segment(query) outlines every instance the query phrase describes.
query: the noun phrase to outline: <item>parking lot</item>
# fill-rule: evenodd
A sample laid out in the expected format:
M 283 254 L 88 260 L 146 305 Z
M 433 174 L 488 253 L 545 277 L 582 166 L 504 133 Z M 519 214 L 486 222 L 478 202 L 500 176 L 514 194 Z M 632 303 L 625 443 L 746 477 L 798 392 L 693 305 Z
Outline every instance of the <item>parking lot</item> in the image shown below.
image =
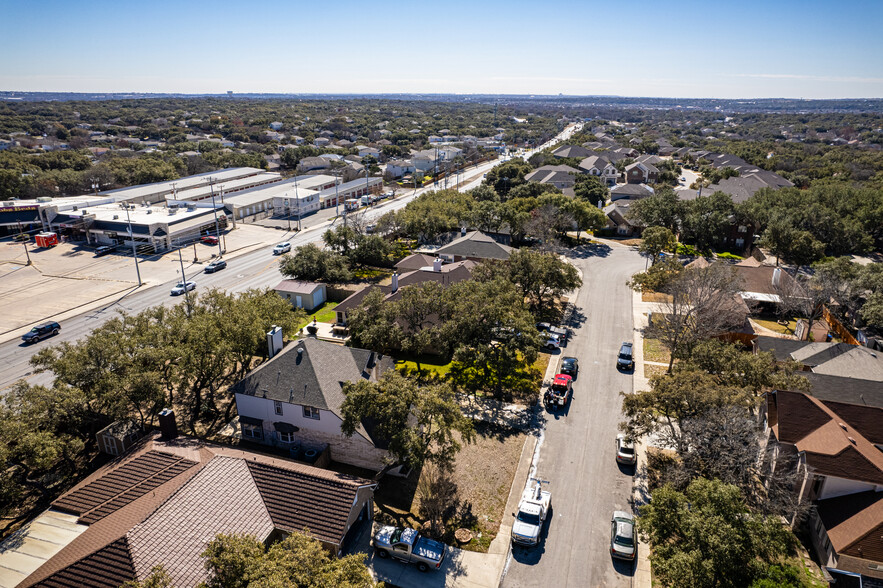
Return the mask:
M 138 282 L 131 250 L 122 246 L 106 256 L 95 257 L 95 247 L 84 242 L 62 243 L 49 249 L 37 247 L 33 242 L 27 244 L 31 265 L 26 265 L 27 257 L 22 243 L 6 240 L 0 243 L 0 295 L 7 310 L 0 317 L 0 341 L 15 339 L 34 324 L 50 319 L 58 320 L 123 296 L 137 288 Z M 227 258 L 261 247 L 272 245 L 289 233 L 255 225 L 239 224 L 225 236 Z M 174 251 L 159 255 L 139 255 L 139 268 L 144 288 L 173 281 L 181 274 L 178 252 Z M 202 267 L 219 254 L 217 245 L 197 243 L 181 250 L 186 271 Z

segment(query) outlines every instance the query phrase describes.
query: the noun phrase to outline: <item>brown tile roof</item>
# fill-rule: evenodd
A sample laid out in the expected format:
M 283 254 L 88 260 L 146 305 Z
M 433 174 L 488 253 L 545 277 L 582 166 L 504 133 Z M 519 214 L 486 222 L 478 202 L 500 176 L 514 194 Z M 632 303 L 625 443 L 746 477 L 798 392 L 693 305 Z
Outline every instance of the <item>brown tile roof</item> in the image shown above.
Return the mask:
M 245 460 L 219 456 L 211 460 L 194 478 L 148 518 L 128 533 L 128 539 L 137 577 L 142 578 L 148 576 L 155 565 L 162 563 L 171 577 L 175 586 L 194 586 L 207 577 L 201 556 L 209 541 L 219 533 L 250 534 L 263 542 L 273 532 L 273 524 Z
M 126 582 L 135 579 L 135 571 L 127 539 L 123 537 L 114 542 L 69 566 L 53 576 L 35 585 L 40 588 L 68 588 L 73 587 L 80 588 L 84 587 L 95 588 L 117 588 Z
M 193 586 L 191 579 L 205 573 L 200 555 L 203 544 L 220 532 L 249 532 L 256 535 L 269 534 L 277 525 L 300 524 L 301 520 L 293 519 L 289 524 L 283 515 L 271 516 L 270 509 L 284 508 L 286 483 L 307 503 L 321 506 L 310 522 L 311 531 L 335 543 L 342 540 L 343 532 L 335 537 L 334 533 L 340 528 L 338 509 L 351 509 L 354 495 L 360 487 L 371 485 L 370 481 L 248 451 L 183 437 L 166 442 L 156 434 L 142 439 L 126 458 L 113 461 L 94 473 L 59 500 L 88 487 L 103 478 L 117 479 L 115 472 L 149 454 L 161 453 L 192 461 L 193 465 L 150 491 L 135 498 L 97 521 L 21 583 L 20 588 L 36 585 L 71 588 L 117 586 L 134 576 L 142 579 L 154 565 L 161 563 L 172 573 L 178 586 Z M 132 574 L 118 582 L 116 576 L 109 584 L 93 583 L 81 579 L 84 575 L 124 573 L 126 557 L 132 565 Z M 276 486 L 261 481 L 265 496 L 252 472 L 255 465 L 280 472 L 275 474 Z M 324 523 L 318 513 L 327 513 L 330 519 Z M 335 505 L 334 500 L 346 500 L 345 504 Z
M 817 503 L 818 514 L 823 523 L 832 546 L 839 555 L 846 555 L 879 562 L 883 562 L 883 492 L 868 491 L 819 501 Z
M 134 458 L 108 473 L 83 487 L 67 493 L 54 502 L 52 506 L 59 510 L 80 516 L 79 523 L 84 524 L 94 523 L 185 471 L 197 463 L 172 454 L 156 451 L 149 451 Z
M 319 539 L 333 543 L 338 543 L 346 531 L 346 524 L 359 487 L 346 480 L 326 480 L 294 471 L 256 462 L 245 462 L 249 469 L 275 527 L 287 532 L 303 531 L 306 527 Z
M 770 401 L 771 412 L 776 412 L 771 420 L 774 433 L 780 442 L 794 444 L 799 451 L 805 452 L 807 464 L 819 473 L 849 479 L 879 484 L 883 484 L 883 453 L 856 429 L 849 425 L 828 406 L 818 399 L 800 392 L 776 391 Z

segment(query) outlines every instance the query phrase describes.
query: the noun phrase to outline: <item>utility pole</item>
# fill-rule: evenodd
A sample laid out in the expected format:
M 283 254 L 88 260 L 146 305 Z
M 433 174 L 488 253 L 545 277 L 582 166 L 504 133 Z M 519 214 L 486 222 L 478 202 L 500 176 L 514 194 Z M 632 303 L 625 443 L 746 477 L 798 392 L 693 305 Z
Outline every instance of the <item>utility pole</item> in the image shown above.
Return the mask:
M 23 242 L 24 249 L 26 254 L 27 261 L 26 265 L 30 266 L 31 265 L 31 261 L 29 256 L 29 252 L 27 248 L 27 244 L 29 240 L 29 236 L 28 235 L 28 240 Z M 19 229 L 19 234 L 23 234 L 23 230 L 22 226 L 21 221 L 17 219 L 17 221 Z
M 138 262 L 137 250 L 131 223 L 129 211 L 129 207 L 128 203 L 124 203 L 126 211 L 128 228 L 129 237 L 132 243 L 133 255 L 135 262 L 136 273 L 138 281 L 139 288 L 142 284 Z
M 221 257 L 224 252 L 221 245 L 220 232 L 217 211 L 215 203 L 215 196 L 213 187 L 216 180 L 212 176 L 207 179 L 210 185 L 214 217 L 216 228 L 216 237 L 218 241 L 219 257 Z
M 291 214 L 290 199 L 288 193 L 286 193 L 286 213 L 288 228 L 289 233 L 291 230 L 291 220 L 290 218 Z
M 183 260 L 181 252 L 181 248 L 179 246 L 179 260 L 181 269 L 182 279 L 181 283 L 183 284 L 185 296 L 187 303 L 187 313 L 189 319 L 191 315 L 191 307 L 189 295 L 189 291 L 187 287 L 187 282 L 183 264 Z
M 335 217 L 339 216 L 339 188 L 338 190 L 339 183 L 339 179 L 341 178 L 336 178 L 335 183 Z
M 297 178 L 296 174 L 294 178 L 295 194 L 295 198 L 297 202 L 298 214 L 298 231 L 302 230 L 301 229 L 300 220 L 300 202 L 298 193 L 297 182 Z

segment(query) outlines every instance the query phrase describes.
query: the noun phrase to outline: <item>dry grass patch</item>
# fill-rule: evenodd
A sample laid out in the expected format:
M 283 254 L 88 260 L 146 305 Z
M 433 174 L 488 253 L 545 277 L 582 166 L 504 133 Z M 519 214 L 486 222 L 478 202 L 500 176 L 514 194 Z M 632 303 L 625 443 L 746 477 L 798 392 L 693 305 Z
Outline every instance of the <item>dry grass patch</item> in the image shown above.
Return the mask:
M 525 433 L 481 423 L 476 425 L 477 436 L 474 443 L 463 447 L 457 457 L 453 475 L 461 502 L 461 513 L 463 517 L 458 526 L 470 528 L 476 536 L 462 548 L 485 553 L 499 530 L 514 475 L 518 465 L 525 439 Z
M 657 365 L 652 365 L 644 364 L 644 375 L 647 379 L 653 376 L 659 376 L 664 375 L 667 371 L 667 366 Z
M 458 455 L 450 477 L 456 487 L 455 506 L 445 516 L 444 534 L 440 539 L 451 545 L 456 544 L 454 533 L 458 528 L 466 528 L 473 532 L 473 539 L 461 548 L 486 553 L 492 540 L 498 533 L 514 475 L 517 468 L 525 438 L 524 432 L 477 422 L 475 443 L 464 445 Z M 426 521 L 420 514 L 420 493 L 417 489 L 421 479 L 432 468 L 425 468 L 406 479 L 384 478 L 375 496 L 379 522 L 420 528 Z
M 644 361 L 656 362 L 668 364 L 670 360 L 670 351 L 657 339 L 644 338 L 643 343 Z
M 642 292 L 642 302 L 661 303 L 668 303 L 672 301 L 672 296 L 668 294 L 657 292 Z

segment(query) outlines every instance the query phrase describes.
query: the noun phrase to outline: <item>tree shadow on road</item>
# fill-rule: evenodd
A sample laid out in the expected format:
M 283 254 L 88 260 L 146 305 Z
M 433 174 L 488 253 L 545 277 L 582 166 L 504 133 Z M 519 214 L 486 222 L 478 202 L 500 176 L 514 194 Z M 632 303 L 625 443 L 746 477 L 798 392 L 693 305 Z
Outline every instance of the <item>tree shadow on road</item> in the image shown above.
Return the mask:
M 564 253 L 569 257 L 580 259 L 585 259 L 595 257 L 608 257 L 612 249 L 609 245 L 601 243 L 590 243 L 567 250 Z

